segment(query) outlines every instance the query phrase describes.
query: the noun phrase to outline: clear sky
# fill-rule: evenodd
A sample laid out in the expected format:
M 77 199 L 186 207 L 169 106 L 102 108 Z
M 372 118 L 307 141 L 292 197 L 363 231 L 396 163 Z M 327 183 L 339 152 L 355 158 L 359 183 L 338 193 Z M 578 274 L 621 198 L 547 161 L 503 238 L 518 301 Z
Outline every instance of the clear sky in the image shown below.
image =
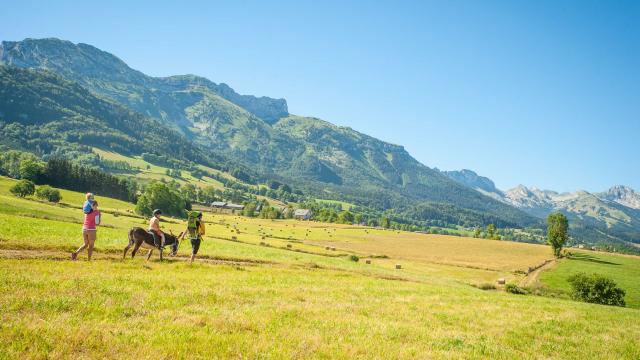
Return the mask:
M 134 68 L 155 76 L 191 73 L 229 84 L 240 93 L 286 98 L 291 113 L 318 117 L 404 146 L 417 159 L 427 165 L 445 170 L 468 168 L 493 179 L 503 189 L 522 184 L 563 191 L 577 190 L 601 191 L 615 184 L 627 184 L 640 191 L 640 1 L 391 1 L 387 2 L 361 1 L 260 1 L 188 2 L 137 1 L 67 2 L 23 0 L 4 4 L 0 13 L 0 40 L 20 40 L 27 37 L 53 37 L 92 44 L 123 59 Z

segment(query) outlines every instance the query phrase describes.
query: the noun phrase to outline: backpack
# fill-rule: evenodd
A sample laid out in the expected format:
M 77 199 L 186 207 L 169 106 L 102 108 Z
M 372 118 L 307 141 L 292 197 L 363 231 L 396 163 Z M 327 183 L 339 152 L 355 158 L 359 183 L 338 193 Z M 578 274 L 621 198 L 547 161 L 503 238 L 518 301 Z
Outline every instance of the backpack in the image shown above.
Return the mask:
M 198 217 L 199 217 L 201 213 L 197 211 L 189 211 L 187 217 L 188 215 L 188 220 L 187 229 L 189 233 L 190 236 L 195 238 L 199 235 L 198 230 L 200 225 L 200 221 Z

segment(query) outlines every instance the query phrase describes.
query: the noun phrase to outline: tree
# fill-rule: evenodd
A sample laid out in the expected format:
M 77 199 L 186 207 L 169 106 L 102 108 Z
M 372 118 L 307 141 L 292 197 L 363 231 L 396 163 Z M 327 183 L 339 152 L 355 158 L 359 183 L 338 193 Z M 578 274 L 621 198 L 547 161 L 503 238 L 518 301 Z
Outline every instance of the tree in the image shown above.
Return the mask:
M 555 257 L 560 257 L 562 248 L 568 239 L 568 220 L 566 216 L 560 212 L 556 212 L 548 215 L 547 220 L 547 242 L 552 248 Z
M 293 218 L 294 210 L 292 206 L 290 205 L 288 205 L 283 211 L 283 217 L 286 219 L 291 219 Z
M 340 223 L 347 224 L 353 224 L 354 219 L 354 215 L 351 212 L 347 211 L 343 211 L 339 213 L 337 221 Z
M 183 185 L 180 190 L 184 198 L 190 201 L 197 202 L 198 200 L 198 189 L 193 184 L 189 183 Z
M 32 181 L 25 179 L 19 181 L 10 188 L 10 192 L 15 195 L 19 197 L 24 197 L 29 196 L 34 194 L 35 190 L 35 185 Z
M 359 213 L 356 213 L 354 217 L 354 222 L 359 225 L 362 224 L 363 220 L 363 215 Z
M 147 186 L 143 194 L 138 199 L 135 210 L 139 214 L 147 216 L 151 215 L 154 209 L 161 209 L 164 214 L 172 216 L 184 217 L 185 215 L 186 202 L 179 193 L 163 183 L 156 182 Z
M 43 173 L 44 167 L 42 163 L 36 160 L 32 159 L 27 159 L 20 162 L 19 169 L 20 178 L 27 179 L 32 181 L 36 181 L 40 176 Z
M 481 236 L 481 229 L 478 227 L 476 227 L 474 231 L 474 238 L 480 238 Z
M 490 239 L 494 239 L 495 235 L 496 228 L 494 224 L 488 224 L 486 228 L 487 237 Z
M 37 188 L 35 192 L 35 196 L 39 198 L 47 201 L 56 203 L 60 201 L 62 198 L 59 190 L 51 187 L 47 185 L 42 185 Z
M 254 217 L 257 206 L 255 202 L 250 202 L 246 204 L 243 210 L 243 215 L 249 217 Z
M 386 229 L 387 229 L 391 226 L 390 221 L 388 217 L 382 217 L 380 220 L 380 226 Z

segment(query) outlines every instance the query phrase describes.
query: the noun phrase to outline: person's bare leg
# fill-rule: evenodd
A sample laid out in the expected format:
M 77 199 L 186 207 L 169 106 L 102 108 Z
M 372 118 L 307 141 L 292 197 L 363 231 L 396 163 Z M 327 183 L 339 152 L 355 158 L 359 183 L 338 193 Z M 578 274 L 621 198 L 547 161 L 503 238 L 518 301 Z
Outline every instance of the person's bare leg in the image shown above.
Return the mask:
M 86 248 L 87 248 L 89 241 L 87 232 L 83 232 L 83 241 L 84 241 L 83 245 L 79 247 L 76 251 L 72 253 L 72 259 L 75 260 L 77 259 L 77 255 L 81 252 Z
M 192 254 L 190 258 L 190 263 L 194 263 L 193 262 L 196 256 L 196 254 Z
M 96 238 L 96 233 L 94 230 L 91 235 L 90 233 L 88 237 L 89 238 L 88 245 L 88 260 L 91 261 L 95 242 Z

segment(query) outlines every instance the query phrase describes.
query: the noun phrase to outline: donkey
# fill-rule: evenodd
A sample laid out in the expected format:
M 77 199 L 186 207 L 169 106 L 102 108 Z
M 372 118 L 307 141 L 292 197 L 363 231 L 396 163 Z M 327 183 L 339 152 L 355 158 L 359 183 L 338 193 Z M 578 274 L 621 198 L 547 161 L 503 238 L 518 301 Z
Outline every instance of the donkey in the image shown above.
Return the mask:
M 141 246 L 144 248 L 149 249 L 147 256 L 147 261 L 149 260 L 154 249 L 158 249 L 160 254 L 160 261 L 163 261 L 163 250 L 155 246 L 153 237 L 154 236 L 144 229 L 139 227 L 134 227 L 129 230 L 128 236 L 129 244 L 124 248 L 123 259 L 125 258 L 129 249 L 133 246 L 133 250 L 131 254 L 132 260 Z M 165 246 L 170 246 L 171 249 L 170 256 L 175 256 L 178 250 L 180 240 L 182 233 L 176 237 L 172 234 L 165 233 Z

